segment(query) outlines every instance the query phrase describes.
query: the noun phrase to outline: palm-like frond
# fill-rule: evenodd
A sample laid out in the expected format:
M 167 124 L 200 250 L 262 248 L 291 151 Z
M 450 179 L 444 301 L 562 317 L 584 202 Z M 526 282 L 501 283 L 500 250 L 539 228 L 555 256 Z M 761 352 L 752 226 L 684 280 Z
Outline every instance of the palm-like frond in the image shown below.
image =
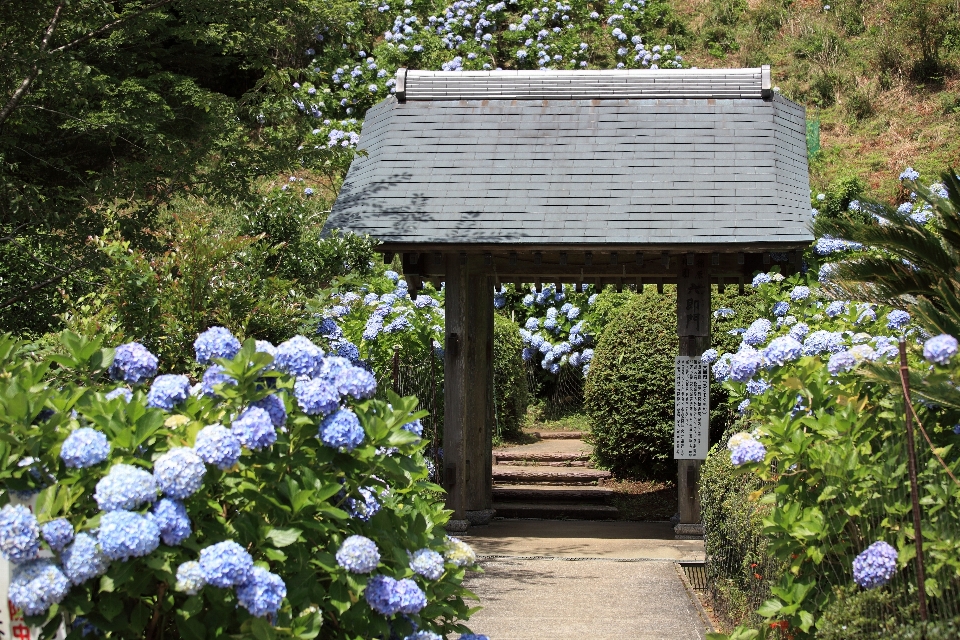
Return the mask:
M 924 187 L 916 185 L 917 194 L 932 207 L 935 223 L 929 226 L 918 223 L 909 216 L 878 203 L 868 205 L 877 215 L 877 220 L 865 222 L 851 217 L 818 219 L 814 228 L 818 235 L 828 235 L 862 244 L 866 249 L 865 253 L 847 255 L 833 265 L 829 278 L 831 287 L 853 299 L 896 305 L 906 299 L 917 302 L 912 310 L 917 322 L 931 333 L 949 333 L 960 336 L 960 181 L 950 172 L 941 176 L 949 198 L 937 197 Z

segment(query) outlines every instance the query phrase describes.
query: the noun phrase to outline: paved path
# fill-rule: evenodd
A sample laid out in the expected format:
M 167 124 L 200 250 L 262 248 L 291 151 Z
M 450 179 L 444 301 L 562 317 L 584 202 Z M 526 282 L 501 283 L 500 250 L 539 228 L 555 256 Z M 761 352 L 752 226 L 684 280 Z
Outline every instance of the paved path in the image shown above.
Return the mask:
M 485 573 L 469 575 L 466 586 L 480 596 L 482 609 L 468 623 L 475 632 L 486 634 L 493 640 L 703 640 L 707 627 L 681 580 L 675 560 L 703 559 L 703 541 L 674 540 L 669 523 L 511 520 L 499 520 L 485 527 L 475 527 L 465 538 L 479 554 Z

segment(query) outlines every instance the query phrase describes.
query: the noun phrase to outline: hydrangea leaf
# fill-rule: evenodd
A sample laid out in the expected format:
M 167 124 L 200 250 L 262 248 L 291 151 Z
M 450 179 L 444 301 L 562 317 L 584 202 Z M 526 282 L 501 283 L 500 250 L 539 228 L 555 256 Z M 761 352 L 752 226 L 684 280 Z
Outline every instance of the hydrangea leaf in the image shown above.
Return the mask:
M 296 542 L 302 533 L 300 529 L 293 528 L 283 529 L 273 528 L 267 533 L 265 537 L 272 542 L 275 547 L 282 548 L 290 545 Z

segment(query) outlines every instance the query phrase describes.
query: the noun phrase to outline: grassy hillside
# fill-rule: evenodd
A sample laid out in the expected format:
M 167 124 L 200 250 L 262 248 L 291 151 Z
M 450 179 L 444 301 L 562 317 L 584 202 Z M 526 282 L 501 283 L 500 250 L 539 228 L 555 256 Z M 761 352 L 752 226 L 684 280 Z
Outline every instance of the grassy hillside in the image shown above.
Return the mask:
M 960 56 L 960 3 L 943 0 L 885 0 L 877 3 L 860 0 L 818 1 L 808 0 L 671 0 L 673 10 L 687 28 L 681 45 L 686 63 L 694 66 L 711 67 L 772 65 L 774 82 L 785 95 L 807 106 L 809 119 L 820 119 L 822 152 L 811 161 L 811 185 L 816 194 L 841 177 L 860 176 L 872 192 L 885 199 L 896 199 L 899 184 L 896 176 L 907 166 L 913 166 L 928 180 L 949 165 L 960 168 Z

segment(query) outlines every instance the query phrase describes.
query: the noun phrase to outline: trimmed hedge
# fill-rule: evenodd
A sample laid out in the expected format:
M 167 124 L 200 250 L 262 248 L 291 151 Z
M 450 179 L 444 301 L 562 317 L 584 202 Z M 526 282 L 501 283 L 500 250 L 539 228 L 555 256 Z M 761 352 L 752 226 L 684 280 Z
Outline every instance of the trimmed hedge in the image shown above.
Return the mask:
M 526 411 L 529 397 L 525 367 L 521 355 L 523 348 L 518 325 L 497 312 L 494 317 L 494 388 L 496 408 L 496 431 L 495 436 L 498 440 L 519 436 Z
M 673 360 L 679 345 L 676 333 L 676 290 L 660 295 L 648 288 L 634 297 L 612 315 L 599 340 L 585 385 L 585 406 L 593 422 L 594 457 L 597 464 L 610 470 L 615 476 L 659 480 L 674 479 L 677 468 L 673 460 Z

